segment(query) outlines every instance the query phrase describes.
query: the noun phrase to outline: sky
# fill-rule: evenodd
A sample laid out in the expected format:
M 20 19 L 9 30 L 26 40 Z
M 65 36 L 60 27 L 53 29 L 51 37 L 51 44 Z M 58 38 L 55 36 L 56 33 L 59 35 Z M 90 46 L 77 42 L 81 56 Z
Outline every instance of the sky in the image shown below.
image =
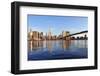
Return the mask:
M 45 34 L 49 31 L 49 27 L 52 33 L 52 35 L 59 35 L 63 32 L 61 31 L 69 31 L 70 33 L 71 34 L 72 34 L 83 31 L 88 30 L 88 17 L 76 16 L 57 16 L 43 15 L 28 15 L 27 18 L 28 31 L 30 31 L 30 29 L 33 31 L 43 32 L 45 36 Z

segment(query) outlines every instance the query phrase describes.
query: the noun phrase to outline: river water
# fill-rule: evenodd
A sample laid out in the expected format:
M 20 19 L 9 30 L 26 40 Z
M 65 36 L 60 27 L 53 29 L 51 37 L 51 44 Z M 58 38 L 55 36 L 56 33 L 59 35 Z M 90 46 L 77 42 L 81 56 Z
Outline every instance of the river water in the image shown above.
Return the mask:
M 36 60 L 48 60 L 63 59 L 79 59 L 88 58 L 88 46 L 87 41 L 89 40 L 68 40 L 70 41 L 62 40 L 50 40 L 46 41 L 32 41 L 28 42 L 28 59 L 29 61 Z

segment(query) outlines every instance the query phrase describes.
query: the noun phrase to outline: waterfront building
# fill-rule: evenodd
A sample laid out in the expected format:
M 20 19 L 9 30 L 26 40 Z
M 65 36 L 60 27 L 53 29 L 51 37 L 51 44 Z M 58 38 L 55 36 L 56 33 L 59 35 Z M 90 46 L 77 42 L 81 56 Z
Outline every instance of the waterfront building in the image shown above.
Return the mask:
M 31 28 L 30 31 L 28 33 L 28 40 L 32 40 L 32 38 L 33 34 Z
M 33 31 L 33 40 L 39 40 L 39 32 L 35 31 Z
M 48 37 L 47 39 L 50 40 L 52 39 L 52 36 L 50 27 L 49 26 Z
M 34 31 L 30 31 L 28 34 L 28 40 L 43 40 L 44 39 L 43 32 Z
M 43 32 L 41 32 L 40 35 L 40 39 L 43 40 L 44 39 L 43 34 Z
M 62 39 L 63 38 L 61 33 L 57 38 L 58 39 Z
M 69 40 L 70 39 L 69 34 L 70 36 L 70 32 L 68 31 L 63 31 L 62 34 L 62 39 L 67 40 Z
M 55 34 L 53 37 L 52 35 L 52 40 L 56 40 L 57 38 L 57 36 Z

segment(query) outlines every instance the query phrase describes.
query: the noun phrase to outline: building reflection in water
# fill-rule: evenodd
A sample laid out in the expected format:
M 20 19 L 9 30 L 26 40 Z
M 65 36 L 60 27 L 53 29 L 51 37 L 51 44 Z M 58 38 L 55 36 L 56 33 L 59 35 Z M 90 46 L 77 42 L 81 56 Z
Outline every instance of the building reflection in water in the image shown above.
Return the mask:
M 67 47 L 68 49 L 71 43 L 71 41 L 69 40 L 65 41 L 67 40 L 62 40 L 62 44 L 61 45 L 64 51 L 66 51 Z
M 65 50 L 70 48 L 70 47 L 74 48 L 72 47 L 83 48 L 87 48 L 88 44 L 87 45 L 87 40 L 48 40 L 44 41 L 28 41 L 28 50 L 31 51 L 38 51 L 40 49 L 41 50 L 46 48 L 49 52 L 52 52 L 55 48 L 59 47 L 60 48 L 64 50 L 62 51 L 67 51 Z
M 83 48 L 87 48 L 88 46 L 87 42 L 88 43 L 87 41 L 89 40 L 71 40 L 71 45 L 72 47 Z
M 75 47 L 80 48 L 87 48 L 88 44 L 87 46 L 87 40 L 46 40 L 44 41 L 28 41 L 28 50 L 31 51 L 36 51 L 40 50 L 47 49 L 47 51 L 51 52 L 57 48 L 59 48 L 63 50 L 63 51 L 67 51 L 67 49 Z
M 46 47 L 50 53 L 51 51 L 52 53 L 53 46 L 53 42 L 51 40 L 47 40 L 49 41 L 46 41 Z
M 34 50 L 35 52 L 36 50 L 41 48 L 42 50 L 43 45 L 43 41 L 28 41 L 28 49 L 32 51 Z

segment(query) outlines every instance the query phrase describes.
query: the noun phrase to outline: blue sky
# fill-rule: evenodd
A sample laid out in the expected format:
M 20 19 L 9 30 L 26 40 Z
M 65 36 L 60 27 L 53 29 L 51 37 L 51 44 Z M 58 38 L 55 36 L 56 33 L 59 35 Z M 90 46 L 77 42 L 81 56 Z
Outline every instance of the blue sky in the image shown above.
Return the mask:
M 46 15 L 48 16 L 44 15 L 28 15 L 27 17 L 28 21 L 27 19 L 28 23 L 28 30 L 29 32 L 30 28 L 34 31 L 37 31 L 45 33 L 43 34 L 45 35 L 49 30 L 49 26 L 51 29 L 51 31 L 53 35 L 58 35 L 62 33 L 62 31 L 69 31 L 71 34 L 74 33 L 83 31 L 88 30 L 88 17 L 84 17 L 74 16 L 54 16 Z

